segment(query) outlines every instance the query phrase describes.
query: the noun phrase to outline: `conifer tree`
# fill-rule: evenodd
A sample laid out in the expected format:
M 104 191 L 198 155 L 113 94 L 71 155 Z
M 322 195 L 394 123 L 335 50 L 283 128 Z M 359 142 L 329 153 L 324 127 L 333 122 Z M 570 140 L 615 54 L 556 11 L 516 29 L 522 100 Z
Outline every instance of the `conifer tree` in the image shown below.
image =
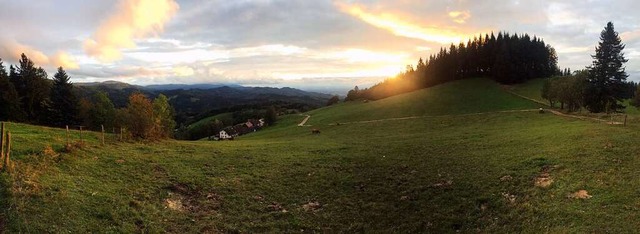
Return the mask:
M 4 66 L 2 60 L 0 60 L 0 120 L 4 121 L 9 120 L 17 121 L 21 120 L 22 115 L 22 111 L 20 108 L 20 103 L 18 94 L 13 84 L 9 81 L 9 76 L 6 71 Z
M 24 111 L 28 120 L 33 122 L 46 123 L 48 118 L 47 114 L 48 110 L 49 99 L 51 88 L 50 80 L 47 79 L 47 73 L 41 68 L 36 66 L 25 54 L 21 54 L 21 58 L 19 61 L 19 65 L 17 68 L 11 67 L 10 72 L 10 79 L 15 87 L 20 99 L 23 111 Z
M 70 78 L 62 67 L 59 67 L 56 74 L 54 75 L 50 98 L 51 102 L 50 107 L 50 116 L 51 120 L 50 124 L 54 126 L 61 127 L 68 125 L 72 125 L 77 123 L 78 115 L 78 100 L 73 90 L 73 86 L 70 82 Z
M 585 94 L 586 107 L 592 112 L 617 112 L 625 107 L 619 103 L 623 99 L 626 79 L 628 75 L 626 73 L 623 65 L 627 62 L 622 51 L 625 47 L 614 27 L 613 23 L 609 22 L 601 33 L 600 37 L 600 41 L 596 49 L 596 54 L 591 56 L 594 60 L 592 64 L 589 68 L 588 87 Z

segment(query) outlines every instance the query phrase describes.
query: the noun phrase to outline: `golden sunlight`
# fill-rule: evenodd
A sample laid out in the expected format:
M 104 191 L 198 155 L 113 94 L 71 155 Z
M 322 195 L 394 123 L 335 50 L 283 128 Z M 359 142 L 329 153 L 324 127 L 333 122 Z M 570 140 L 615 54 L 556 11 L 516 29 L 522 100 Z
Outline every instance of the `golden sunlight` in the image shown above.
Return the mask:
M 460 33 L 445 29 L 433 27 L 424 27 L 403 20 L 391 14 L 384 13 L 382 14 L 376 14 L 368 12 L 360 6 L 347 4 L 345 3 L 335 2 L 339 9 L 368 23 L 376 27 L 390 31 L 396 35 L 444 44 L 454 43 L 458 43 L 468 36 L 459 34 Z

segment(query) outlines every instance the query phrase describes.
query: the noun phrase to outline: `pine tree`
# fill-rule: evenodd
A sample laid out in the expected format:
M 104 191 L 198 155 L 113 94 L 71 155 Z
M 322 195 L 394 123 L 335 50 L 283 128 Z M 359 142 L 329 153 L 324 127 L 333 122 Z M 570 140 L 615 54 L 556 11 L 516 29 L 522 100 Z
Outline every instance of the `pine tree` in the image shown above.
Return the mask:
M 13 84 L 9 81 L 9 76 L 6 71 L 4 66 L 2 60 L 0 60 L 0 120 L 4 121 L 9 120 L 17 121 L 21 120 L 22 115 L 22 111 L 20 107 L 19 97 L 15 88 Z
M 49 99 L 51 88 L 50 80 L 47 79 L 47 73 L 40 67 L 36 67 L 34 63 L 24 54 L 21 54 L 21 58 L 19 61 L 19 67 L 15 68 L 12 66 L 10 70 L 10 78 L 17 91 L 21 101 L 22 109 L 25 113 L 28 120 L 33 122 L 46 123 L 48 118 L 47 114 L 48 110 Z
M 54 126 L 61 127 L 68 125 L 73 125 L 77 123 L 78 117 L 78 100 L 73 90 L 73 86 L 70 82 L 70 78 L 62 67 L 59 67 L 56 74 L 54 75 L 53 84 L 50 97 L 51 102 L 50 109 L 50 117 L 51 119 L 50 124 Z
M 600 41 L 596 49 L 596 54 L 591 56 L 594 60 L 592 64 L 589 68 L 588 87 L 585 94 L 586 107 L 592 112 L 617 112 L 625 107 L 619 103 L 623 99 L 625 83 L 627 76 L 623 64 L 627 62 L 622 51 L 625 47 L 614 27 L 613 23 L 609 22 L 600 35 Z

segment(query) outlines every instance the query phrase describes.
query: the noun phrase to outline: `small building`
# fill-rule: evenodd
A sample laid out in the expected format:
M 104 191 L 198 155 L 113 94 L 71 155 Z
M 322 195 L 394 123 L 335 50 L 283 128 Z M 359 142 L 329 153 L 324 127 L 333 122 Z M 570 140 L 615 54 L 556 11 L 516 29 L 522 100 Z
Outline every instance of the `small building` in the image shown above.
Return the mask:
M 232 139 L 238 136 L 238 132 L 233 128 L 231 126 L 220 131 L 219 135 L 219 139 L 223 140 L 224 139 Z
M 239 135 L 243 135 L 252 132 L 252 130 L 248 128 L 245 124 L 246 123 L 241 123 L 243 124 L 238 124 L 232 127 Z

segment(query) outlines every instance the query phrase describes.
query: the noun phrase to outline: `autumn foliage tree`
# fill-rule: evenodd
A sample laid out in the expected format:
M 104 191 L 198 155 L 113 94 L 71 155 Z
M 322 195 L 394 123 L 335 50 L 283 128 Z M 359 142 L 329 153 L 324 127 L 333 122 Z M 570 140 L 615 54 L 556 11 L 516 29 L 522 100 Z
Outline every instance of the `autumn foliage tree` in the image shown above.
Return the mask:
M 154 138 L 154 124 L 155 124 L 153 112 L 153 104 L 146 96 L 141 93 L 134 93 L 129 97 L 129 101 L 125 111 L 127 115 L 125 125 L 128 131 L 133 138 L 140 139 L 149 139 Z
M 173 119 L 173 109 L 168 102 L 167 96 L 161 95 L 152 102 L 148 97 L 141 93 L 134 93 L 129 97 L 129 101 L 126 108 L 117 111 L 117 119 L 126 130 L 129 135 L 134 139 L 153 140 L 165 139 L 173 136 L 173 132 L 175 127 L 175 123 Z
M 167 138 L 172 137 L 176 124 L 174 118 L 174 110 L 170 104 L 169 105 L 168 99 L 165 95 L 161 94 L 153 100 L 153 106 L 154 126 L 155 134 L 160 138 Z

